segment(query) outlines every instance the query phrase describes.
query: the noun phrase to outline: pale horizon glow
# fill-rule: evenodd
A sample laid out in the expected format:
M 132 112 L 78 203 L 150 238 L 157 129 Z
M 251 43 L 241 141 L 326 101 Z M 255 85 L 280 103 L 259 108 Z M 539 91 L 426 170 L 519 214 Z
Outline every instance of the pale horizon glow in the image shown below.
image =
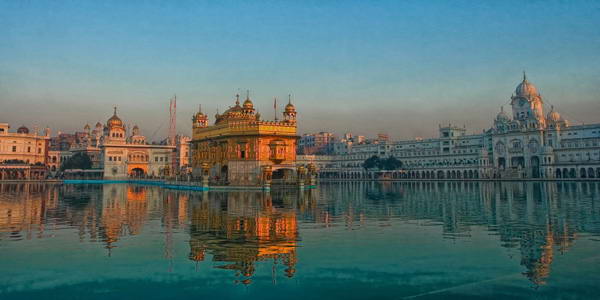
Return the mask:
M 178 133 L 191 134 L 191 117 L 201 104 L 213 123 L 217 107 L 221 112 L 234 103 L 236 92 L 244 98 L 246 89 L 264 119 L 273 119 L 273 97 L 277 97 L 281 111 L 291 93 L 298 112 L 300 133 L 328 131 L 341 135 L 346 132 L 371 136 L 383 131 L 395 139 L 427 138 L 437 136 L 438 124 L 464 125 L 471 134 L 490 128 L 501 105 L 506 105 L 525 70 L 544 98 L 546 113 L 551 104 L 573 124 L 599 122 L 600 100 L 600 3 L 593 1 L 266 1 L 130 1 L 0 1 L 0 122 L 9 123 L 13 130 L 22 125 L 52 128 L 52 133 L 81 131 L 85 124 L 106 123 L 116 104 L 120 118 L 127 124 L 140 126 L 143 134 L 156 140 L 167 134 L 169 99 L 176 94 L 178 101 Z

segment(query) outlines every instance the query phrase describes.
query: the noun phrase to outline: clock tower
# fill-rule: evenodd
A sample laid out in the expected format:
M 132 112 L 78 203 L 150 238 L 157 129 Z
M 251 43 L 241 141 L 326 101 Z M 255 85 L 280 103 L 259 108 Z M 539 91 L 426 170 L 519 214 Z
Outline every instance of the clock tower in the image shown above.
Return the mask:
M 543 112 L 543 101 L 535 86 L 527 80 L 525 73 L 523 75 L 523 80 L 517 87 L 514 94 L 511 98 L 511 104 L 513 112 L 513 120 L 519 120 L 529 129 L 542 129 L 545 124 L 545 120 Z

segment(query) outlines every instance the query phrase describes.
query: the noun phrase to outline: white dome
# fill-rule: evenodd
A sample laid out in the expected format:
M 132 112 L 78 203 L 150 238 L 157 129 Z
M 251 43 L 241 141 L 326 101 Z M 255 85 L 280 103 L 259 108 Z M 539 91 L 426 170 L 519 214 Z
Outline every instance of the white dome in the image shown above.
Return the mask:
M 554 110 L 554 106 L 551 106 L 551 111 L 548 113 L 546 118 L 548 121 L 555 122 L 563 121 L 562 117 L 561 116 L 558 112 Z
M 506 113 L 504 111 L 502 106 L 501 109 L 501 110 L 496 117 L 496 120 L 500 122 L 506 122 L 510 121 L 510 119 Z
M 531 83 L 527 80 L 526 76 L 524 73 L 523 80 L 517 87 L 514 93 L 518 96 L 539 95 L 539 94 L 536 87 Z

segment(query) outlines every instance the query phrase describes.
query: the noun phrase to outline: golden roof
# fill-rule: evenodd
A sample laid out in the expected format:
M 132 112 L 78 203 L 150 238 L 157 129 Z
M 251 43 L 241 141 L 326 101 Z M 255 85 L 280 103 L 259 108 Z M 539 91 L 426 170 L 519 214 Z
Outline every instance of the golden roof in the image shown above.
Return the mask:
M 110 127 L 121 127 L 123 126 L 123 122 L 122 121 L 117 115 L 117 107 L 114 107 L 114 113 L 112 117 L 108 119 L 107 124 Z

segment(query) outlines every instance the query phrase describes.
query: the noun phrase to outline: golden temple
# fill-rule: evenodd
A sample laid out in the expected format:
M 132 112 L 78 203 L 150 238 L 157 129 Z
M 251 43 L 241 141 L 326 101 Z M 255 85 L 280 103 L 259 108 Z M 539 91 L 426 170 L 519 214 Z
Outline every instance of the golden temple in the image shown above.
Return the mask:
M 262 120 L 260 115 L 255 109 L 249 95 L 241 105 L 238 94 L 234 105 L 221 114 L 216 113 L 214 125 L 209 126 L 208 116 L 200 110 L 193 116 L 193 135 L 191 143 L 193 176 L 207 177 L 211 184 L 245 186 L 260 186 L 272 180 L 277 183 L 296 183 L 301 177 L 303 169 L 296 170 L 296 153 L 297 133 L 296 110 L 290 99 L 283 112 L 283 120 Z

